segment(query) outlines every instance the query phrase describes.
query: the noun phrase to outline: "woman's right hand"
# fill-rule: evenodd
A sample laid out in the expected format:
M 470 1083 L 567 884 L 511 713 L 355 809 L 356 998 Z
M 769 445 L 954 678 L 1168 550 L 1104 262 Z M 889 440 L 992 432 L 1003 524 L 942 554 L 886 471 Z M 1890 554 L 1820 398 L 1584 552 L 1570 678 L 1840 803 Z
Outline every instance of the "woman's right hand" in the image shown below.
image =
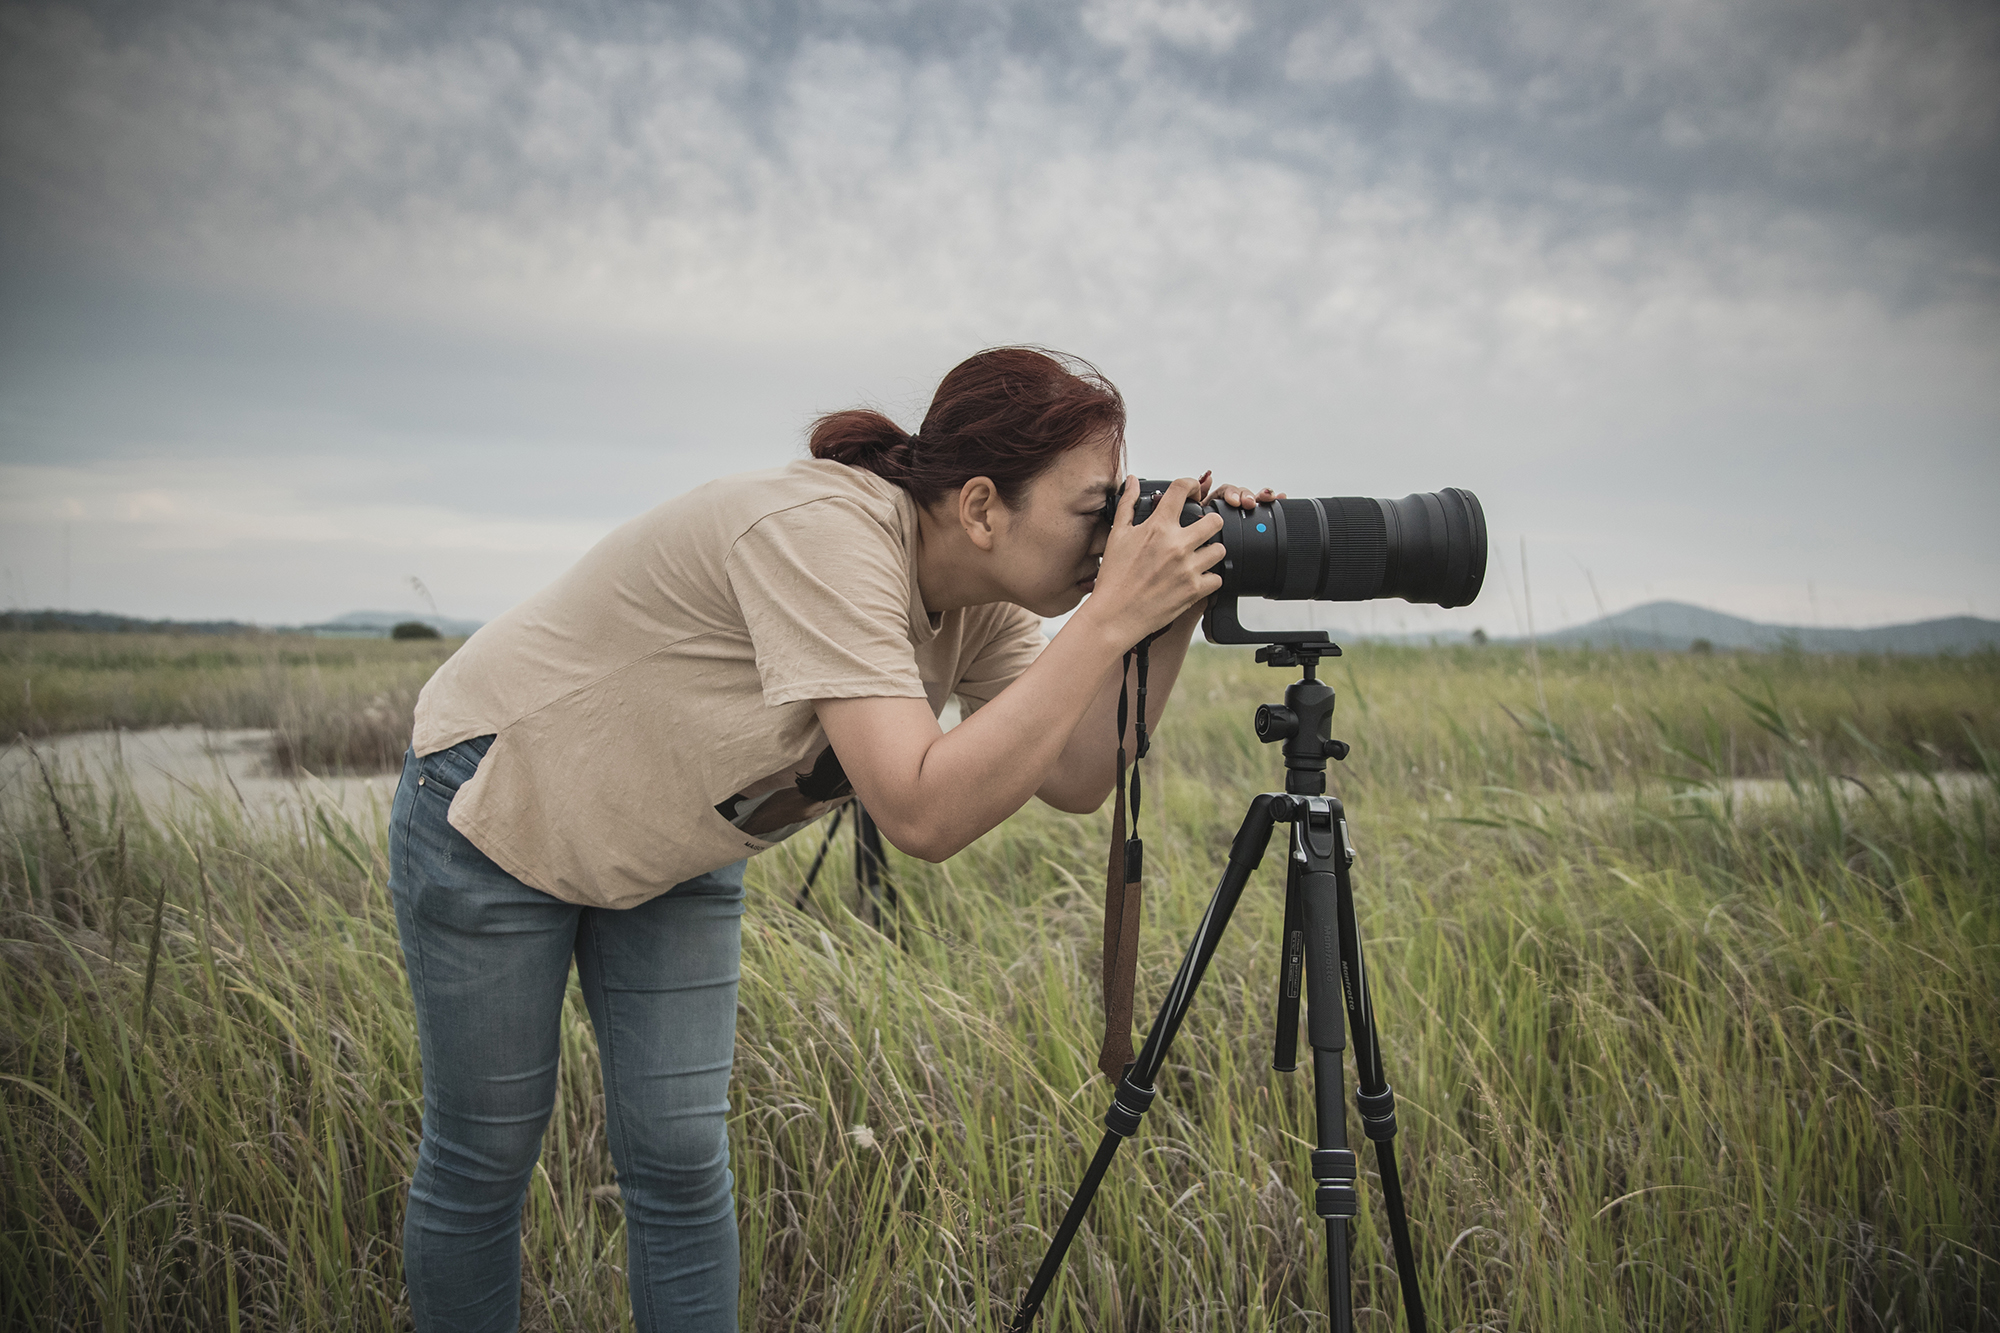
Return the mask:
M 1146 522 L 1135 525 L 1131 521 L 1138 494 L 1138 477 L 1125 478 L 1092 595 L 1077 614 L 1091 617 L 1120 644 L 1135 644 L 1215 594 L 1223 584 L 1214 568 L 1226 556 L 1222 544 L 1203 545 L 1220 532 L 1223 519 L 1212 511 L 1185 528 L 1179 524 L 1183 505 L 1195 492 L 1199 483 L 1188 477 L 1173 481 Z

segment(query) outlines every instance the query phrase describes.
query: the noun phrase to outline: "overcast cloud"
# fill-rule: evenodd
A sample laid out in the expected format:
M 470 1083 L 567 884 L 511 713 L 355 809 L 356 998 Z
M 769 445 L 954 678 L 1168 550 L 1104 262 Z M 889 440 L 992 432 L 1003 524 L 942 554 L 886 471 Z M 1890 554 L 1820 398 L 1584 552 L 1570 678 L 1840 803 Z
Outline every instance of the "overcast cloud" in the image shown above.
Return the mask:
M 700 480 L 797 457 L 812 414 L 867 400 L 914 426 L 939 374 L 978 346 L 1033 340 L 1094 359 L 1131 399 L 1134 463 L 1150 476 L 1203 469 L 1300 493 L 1389 494 L 1463 484 L 1483 496 L 1500 559 L 1473 609 L 1329 608 L 1320 624 L 1521 628 L 1524 540 L 1541 628 L 1664 596 L 1772 620 L 1858 624 L 2000 609 L 2000 55 L 2000 10 L 1987 3 L 1514 3 L 492 6 L 334 3 L 0 6 L 0 550 L 8 603 L 299 622 L 362 606 L 418 609 L 406 577 L 422 576 L 447 614 L 489 617 L 535 588 L 617 522 Z

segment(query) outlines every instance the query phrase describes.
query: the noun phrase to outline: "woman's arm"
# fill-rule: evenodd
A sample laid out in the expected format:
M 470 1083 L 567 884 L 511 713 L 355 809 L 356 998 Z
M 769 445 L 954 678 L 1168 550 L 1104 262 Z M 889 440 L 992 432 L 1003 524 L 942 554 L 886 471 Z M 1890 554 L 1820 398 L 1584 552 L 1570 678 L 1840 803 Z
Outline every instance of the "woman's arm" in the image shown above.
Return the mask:
M 1048 781 L 1035 794 L 1046 803 L 1070 813 L 1088 813 L 1100 807 L 1116 782 L 1118 745 L 1117 706 L 1121 683 L 1119 671 L 1113 670 L 1099 696 L 1072 735 Z M 1207 603 L 1205 598 L 1178 617 L 1150 646 L 1146 722 L 1149 732 L 1157 730 Z M 1258 492 L 1227 484 L 1215 486 L 1214 495 L 1221 503 L 1246 510 L 1286 497 L 1268 487 Z M 1129 760 L 1136 756 L 1137 662 L 1132 670 L 1127 722 L 1122 741 Z M 1205 473 L 1197 484 L 1196 502 L 1208 500 L 1210 475 Z
M 1115 665 L 1097 696 L 1070 737 L 1047 781 L 1035 794 L 1047 804 L 1070 813 L 1088 813 L 1099 808 L 1115 786 L 1118 744 L 1117 709 L 1121 676 Z M 1158 727 L 1206 605 L 1204 600 L 1178 618 L 1149 646 L 1147 725 L 1149 733 Z M 1131 672 L 1124 746 L 1129 760 L 1136 755 L 1137 662 Z
M 858 795 L 893 844 L 926 860 L 943 861 L 1016 811 L 1063 769 L 1058 791 L 1076 805 L 1088 794 L 1087 784 L 1068 773 L 1064 757 L 1085 720 L 1101 707 L 1108 688 L 1113 711 L 1122 652 L 1158 627 L 1163 611 L 1179 626 L 1221 586 L 1212 568 L 1223 556 L 1221 545 L 1203 546 L 1221 524 L 1213 514 L 1183 529 L 1178 522 L 1181 503 L 1196 484 L 1184 478 L 1169 489 L 1152 520 L 1131 524 L 1136 482 L 1124 488 L 1093 594 L 1023 675 L 949 733 L 941 732 L 924 699 L 886 697 L 820 700 L 815 704 L 820 722 Z M 1110 788 L 1108 758 L 1097 803 Z M 1078 741 L 1086 754 L 1092 742 L 1086 737 Z

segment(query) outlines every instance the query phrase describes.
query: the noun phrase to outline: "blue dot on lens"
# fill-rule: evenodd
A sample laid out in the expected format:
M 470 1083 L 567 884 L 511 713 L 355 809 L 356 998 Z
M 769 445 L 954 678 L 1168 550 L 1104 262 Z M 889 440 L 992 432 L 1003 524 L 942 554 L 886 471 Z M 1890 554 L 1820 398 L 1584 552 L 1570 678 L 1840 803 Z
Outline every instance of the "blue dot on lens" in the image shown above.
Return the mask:
M 1256 525 L 1256 531 L 1262 533 L 1266 531 L 1266 526 L 1263 522 Z

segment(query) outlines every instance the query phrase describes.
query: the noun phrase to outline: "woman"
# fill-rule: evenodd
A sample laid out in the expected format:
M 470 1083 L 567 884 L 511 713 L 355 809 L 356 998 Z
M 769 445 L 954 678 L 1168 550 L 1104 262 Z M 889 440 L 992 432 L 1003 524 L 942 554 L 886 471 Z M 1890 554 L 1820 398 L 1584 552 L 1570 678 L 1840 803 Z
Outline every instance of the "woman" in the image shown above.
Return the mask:
M 1182 498 L 1206 486 L 1178 480 L 1151 521 L 1133 527 L 1134 479 L 1118 490 L 1125 410 L 1117 390 L 1087 365 L 1028 348 L 978 353 L 946 376 L 916 437 L 874 412 L 837 412 L 815 423 L 809 461 L 707 484 L 617 529 L 551 586 L 480 630 L 426 685 L 391 822 L 391 885 L 418 1018 L 425 1092 L 422 1142 L 404 1229 L 406 1273 L 419 1330 L 512 1330 L 518 1321 L 520 1211 L 556 1093 L 560 1009 L 573 959 L 596 1033 L 606 1089 L 607 1129 L 627 1216 L 632 1310 L 642 1331 L 735 1329 L 739 1255 L 725 1127 L 735 1017 L 743 862 L 844 800 L 840 770 L 897 848 L 941 862 L 1037 796 L 1066 812 L 1094 811 L 1112 789 L 1120 654 L 1166 623 L 1152 651 L 1151 702 L 1164 705 L 1204 602 L 1219 586 L 1219 517 L 1178 527 Z M 1057 638 L 1045 644 L 1040 618 L 1067 613 L 1094 592 Z M 936 717 L 952 694 L 971 711 L 949 734 Z M 1223 487 L 1223 499 L 1249 507 L 1261 497 Z

